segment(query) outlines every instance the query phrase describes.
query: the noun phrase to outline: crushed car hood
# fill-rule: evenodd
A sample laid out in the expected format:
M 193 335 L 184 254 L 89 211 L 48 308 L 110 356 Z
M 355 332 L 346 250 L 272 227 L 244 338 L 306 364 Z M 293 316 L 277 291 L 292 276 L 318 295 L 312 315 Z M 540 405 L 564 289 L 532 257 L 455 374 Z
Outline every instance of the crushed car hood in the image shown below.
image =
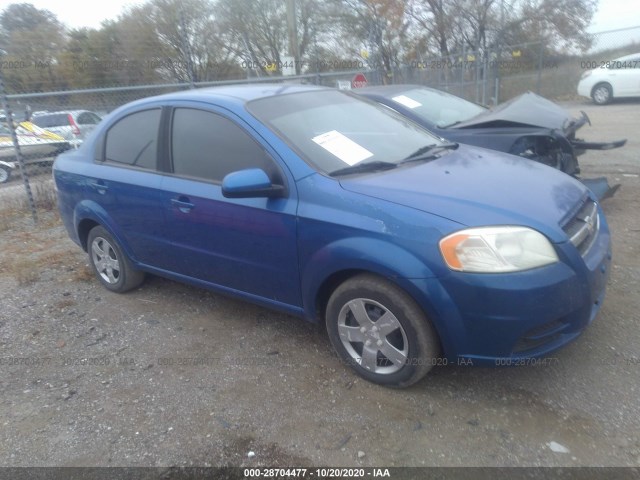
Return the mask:
M 443 217 L 467 226 L 480 226 L 477 219 L 482 219 L 482 225 L 528 225 L 540 231 L 556 242 L 567 241 L 560 227 L 575 213 L 576 209 L 588 195 L 588 189 L 576 180 L 554 169 L 535 162 L 527 162 L 510 155 L 478 148 L 471 148 L 461 145 L 457 150 L 434 160 L 418 164 L 412 164 L 376 174 L 341 178 L 340 184 L 347 190 L 414 208 Z
M 561 130 L 566 133 L 573 132 L 589 121 L 585 114 L 577 118 L 573 118 L 570 113 L 555 103 L 531 92 L 527 92 L 484 112 L 469 120 L 457 124 L 451 128 L 462 128 L 499 125 L 504 126 L 521 126 L 538 127 Z

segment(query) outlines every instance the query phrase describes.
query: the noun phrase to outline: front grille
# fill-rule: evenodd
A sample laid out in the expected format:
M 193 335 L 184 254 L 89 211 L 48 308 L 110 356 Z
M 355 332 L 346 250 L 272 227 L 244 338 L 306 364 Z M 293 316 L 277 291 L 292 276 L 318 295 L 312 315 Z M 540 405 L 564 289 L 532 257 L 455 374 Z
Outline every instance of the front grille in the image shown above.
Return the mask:
M 593 243 L 599 230 L 600 222 L 597 203 L 589 199 L 587 199 L 578 212 L 563 228 L 570 241 L 578 250 L 582 256 L 586 255 Z

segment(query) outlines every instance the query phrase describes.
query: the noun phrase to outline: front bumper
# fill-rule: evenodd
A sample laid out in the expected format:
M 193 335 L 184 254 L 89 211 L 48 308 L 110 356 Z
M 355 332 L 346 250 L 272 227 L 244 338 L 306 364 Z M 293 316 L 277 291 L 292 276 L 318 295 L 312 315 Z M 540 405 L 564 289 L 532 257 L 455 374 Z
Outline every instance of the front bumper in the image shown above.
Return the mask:
M 440 335 L 444 355 L 453 363 L 470 362 L 474 365 L 491 365 L 510 364 L 504 360 L 541 358 L 574 340 L 595 318 L 602 304 L 611 263 L 610 235 L 606 221 L 601 214 L 600 232 L 584 259 L 574 246 L 568 242 L 556 245 L 560 261 L 553 265 L 514 274 L 474 274 L 454 272 L 443 278 L 424 280 L 419 288 L 428 294 L 424 297 L 426 311 L 434 321 L 434 325 Z

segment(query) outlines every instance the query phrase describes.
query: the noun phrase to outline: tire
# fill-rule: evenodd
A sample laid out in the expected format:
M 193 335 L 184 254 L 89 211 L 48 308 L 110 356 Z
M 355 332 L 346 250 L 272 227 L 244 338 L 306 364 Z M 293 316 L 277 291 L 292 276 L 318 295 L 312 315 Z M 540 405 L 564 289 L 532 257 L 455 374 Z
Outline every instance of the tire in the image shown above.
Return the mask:
M 591 96 L 595 104 L 600 105 L 605 105 L 611 102 L 613 95 L 612 89 L 610 84 L 606 83 L 600 83 L 593 88 Z
M 9 181 L 11 177 L 11 169 L 2 165 L 0 165 L 0 184 L 5 183 Z
M 144 280 L 144 273 L 133 268 L 130 261 L 123 252 L 120 246 L 103 226 L 96 226 L 89 232 L 87 244 L 87 248 L 91 267 L 99 281 L 108 289 L 114 292 L 121 293 L 131 290 L 139 286 Z
M 420 380 L 436 363 L 440 349 L 439 340 L 434 329 L 424 313 L 412 298 L 397 286 L 381 278 L 366 273 L 347 280 L 334 291 L 326 306 L 326 325 L 331 343 L 341 359 L 352 367 L 358 375 L 374 383 L 392 387 L 406 387 Z

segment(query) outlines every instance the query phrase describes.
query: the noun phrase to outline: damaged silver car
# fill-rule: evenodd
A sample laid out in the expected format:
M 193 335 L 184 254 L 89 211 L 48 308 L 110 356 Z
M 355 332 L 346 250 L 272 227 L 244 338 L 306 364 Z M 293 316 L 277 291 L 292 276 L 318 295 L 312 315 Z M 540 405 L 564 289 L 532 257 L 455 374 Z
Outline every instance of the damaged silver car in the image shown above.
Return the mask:
M 586 141 L 575 136 L 578 130 L 591 121 L 583 111 L 580 116 L 574 117 L 559 105 L 536 94 L 528 92 L 492 108 L 488 108 L 436 89 L 414 85 L 392 85 L 358 89 L 354 92 L 391 108 L 448 140 L 506 152 L 548 165 L 575 177 L 581 173 L 577 157 L 589 150 L 604 150 L 622 147 L 627 139 L 608 142 Z M 581 179 L 600 199 L 611 196 L 619 186 L 610 187 L 606 178 Z

